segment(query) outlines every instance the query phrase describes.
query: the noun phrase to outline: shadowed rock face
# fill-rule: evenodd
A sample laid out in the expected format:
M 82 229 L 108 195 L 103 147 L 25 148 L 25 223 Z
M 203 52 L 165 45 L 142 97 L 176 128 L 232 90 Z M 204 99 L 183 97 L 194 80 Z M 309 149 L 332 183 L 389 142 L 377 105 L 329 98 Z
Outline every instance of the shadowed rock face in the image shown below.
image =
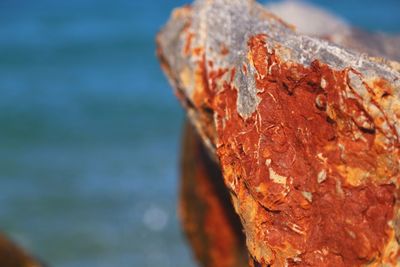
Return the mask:
M 40 264 L 30 256 L 24 251 L 15 244 L 8 240 L 4 236 L 0 235 L 0 266 L 5 267 L 42 267 L 45 266 Z
M 183 141 L 182 158 L 181 164 L 182 168 L 179 212 L 183 224 L 183 228 L 193 249 L 195 256 L 202 266 L 214 267 L 241 267 L 247 265 L 248 259 L 240 220 L 233 208 L 228 191 L 224 184 L 222 175 L 220 170 L 216 163 L 211 160 L 201 140 L 191 124 L 186 122 Z
M 399 63 L 386 59 L 376 58 L 340 47 L 328 41 L 296 33 L 292 27 L 253 1 L 237 0 L 198 0 L 191 6 L 175 10 L 170 20 L 157 39 L 160 61 L 177 95 L 211 155 L 221 168 L 225 184 L 231 195 L 235 210 L 240 217 L 246 238 L 246 245 L 254 266 L 396 266 L 399 262 L 399 212 L 398 192 L 399 184 L 400 84 Z M 347 47 L 372 52 L 363 42 L 364 38 L 353 38 Z M 379 49 L 381 55 L 390 55 Z

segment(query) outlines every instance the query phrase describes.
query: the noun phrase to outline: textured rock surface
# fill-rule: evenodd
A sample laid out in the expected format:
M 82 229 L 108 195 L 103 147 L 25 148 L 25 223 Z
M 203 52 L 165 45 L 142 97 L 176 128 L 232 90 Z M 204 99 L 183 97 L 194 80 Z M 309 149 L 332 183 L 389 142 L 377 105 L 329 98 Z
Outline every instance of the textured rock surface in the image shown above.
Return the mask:
M 287 22 L 296 26 L 296 31 L 302 34 L 319 37 L 328 40 L 345 47 L 355 49 L 360 52 L 364 52 L 371 56 L 384 57 L 394 60 L 400 60 L 400 36 L 392 36 L 382 33 L 370 33 L 350 26 L 342 19 L 326 11 L 301 1 L 297 1 L 285 0 L 287 1 L 269 3 L 266 8 Z
M 245 234 L 247 247 L 255 266 L 388 266 L 399 264 L 399 227 L 400 222 L 398 197 L 399 175 L 400 94 L 399 66 L 397 62 L 376 58 L 340 47 L 327 41 L 296 33 L 293 28 L 255 2 L 242 0 L 198 0 L 192 6 L 175 10 L 167 25 L 158 37 L 158 52 L 163 68 L 188 114 L 211 154 L 221 167 L 225 183 L 231 194 L 234 206 L 241 219 Z M 355 38 L 349 48 L 366 47 Z

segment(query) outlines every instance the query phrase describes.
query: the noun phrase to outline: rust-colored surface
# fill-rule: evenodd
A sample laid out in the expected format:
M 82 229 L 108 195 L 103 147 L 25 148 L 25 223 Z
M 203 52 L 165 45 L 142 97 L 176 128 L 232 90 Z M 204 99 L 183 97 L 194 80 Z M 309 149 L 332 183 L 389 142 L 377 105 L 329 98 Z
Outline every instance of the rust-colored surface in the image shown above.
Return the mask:
M 185 232 L 192 247 L 197 260 L 204 266 L 213 267 L 240 267 L 247 266 L 247 252 L 245 245 L 244 237 L 239 218 L 235 212 L 231 203 L 229 193 L 224 185 L 222 175 L 219 168 L 209 157 L 200 138 L 191 125 L 187 124 L 185 127 L 181 165 L 182 170 L 181 175 L 180 210 L 180 215 Z
M 191 9 L 175 11 L 172 21 L 158 39 L 158 52 L 165 70 L 191 121 L 222 171 L 226 187 L 230 191 L 235 211 L 239 214 L 246 238 L 246 244 L 251 258 L 248 266 L 400 266 L 399 231 L 400 220 L 399 211 L 399 121 L 400 117 L 399 78 L 397 64 L 361 56 L 320 40 L 299 36 L 284 24 L 252 1 L 233 0 L 229 5 L 225 0 L 199 1 L 195 2 L 195 12 Z M 242 25 L 235 25 L 225 31 L 214 30 L 227 25 L 218 22 L 239 20 L 246 17 L 243 21 L 260 20 L 242 27 L 248 31 L 239 36 L 235 35 Z M 223 16 L 213 20 L 219 10 Z M 181 28 L 179 23 L 193 26 Z M 256 27 L 259 32 L 251 32 Z
M 341 104 L 341 92 L 346 90 L 346 78 L 350 69 L 335 71 L 316 61 L 308 68 L 299 65 L 282 63 L 274 53 L 265 54 L 265 35 L 258 35 L 249 39 L 249 54 L 258 73 L 256 80 L 260 102 L 256 113 L 244 121 L 236 111 L 236 89 L 227 83 L 214 100 L 214 108 L 220 125 L 217 129 L 220 146 L 217 150 L 226 181 L 236 193 L 239 200 L 239 213 L 255 212 L 254 216 L 249 213 L 250 222 L 245 222 L 245 228 L 267 244 L 272 253 L 270 258 L 261 263 L 272 263 L 283 267 L 287 258 L 291 258 L 286 264 L 302 266 L 359 266 L 379 259 L 385 252 L 385 246 L 393 233 L 388 224 L 393 219 L 396 188 L 389 180 L 398 175 L 396 159 L 397 153 L 386 151 L 376 138 L 375 130 L 370 128 L 368 124 L 354 123 L 351 116 L 367 113 L 355 100 L 348 100 Z M 397 256 L 396 250 L 389 258 L 395 263 Z M 275 66 L 269 73 L 266 66 Z M 322 78 L 326 81 L 321 87 Z

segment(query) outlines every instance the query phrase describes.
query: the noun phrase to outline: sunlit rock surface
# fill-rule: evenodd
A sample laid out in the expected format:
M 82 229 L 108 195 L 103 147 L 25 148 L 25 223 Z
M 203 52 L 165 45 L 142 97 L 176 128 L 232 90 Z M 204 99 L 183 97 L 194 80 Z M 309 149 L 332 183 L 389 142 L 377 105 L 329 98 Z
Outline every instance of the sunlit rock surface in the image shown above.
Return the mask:
M 330 41 L 342 46 L 356 50 L 360 52 L 367 53 L 369 56 L 382 57 L 393 60 L 400 60 L 400 36 L 392 36 L 382 33 L 370 33 L 353 27 L 349 25 L 342 19 L 326 11 L 301 1 L 287 0 L 283 2 L 271 3 L 266 6 L 270 11 L 292 25 L 295 25 L 297 32 L 303 34 L 319 37 Z
M 236 0 L 198 0 L 192 5 L 175 10 L 168 23 L 157 37 L 158 53 L 162 66 L 191 121 L 199 133 L 211 156 L 220 166 L 225 184 L 231 195 L 234 207 L 241 221 L 252 266 L 395 266 L 399 264 L 399 227 L 400 219 L 398 211 L 400 109 L 399 94 L 400 86 L 398 43 L 398 39 L 381 35 L 371 35 L 352 29 L 342 22 L 330 32 L 296 32 L 295 28 L 254 1 Z

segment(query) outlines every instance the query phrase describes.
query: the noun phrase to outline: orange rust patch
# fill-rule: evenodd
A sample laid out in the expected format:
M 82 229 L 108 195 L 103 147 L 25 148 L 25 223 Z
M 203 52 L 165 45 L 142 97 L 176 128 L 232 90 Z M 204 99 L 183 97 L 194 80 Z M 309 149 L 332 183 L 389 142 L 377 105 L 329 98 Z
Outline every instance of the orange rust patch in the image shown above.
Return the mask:
M 380 79 L 375 81 L 374 80 L 373 87 L 379 89 L 377 90 L 379 91 L 374 93 L 378 95 L 378 97 L 383 97 L 390 96 L 393 94 L 393 90 L 389 83 L 386 81 L 382 79 Z
M 226 45 L 222 44 L 221 46 L 221 50 L 220 52 L 222 56 L 225 56 L 229 54 L 229 50 Z
M 182 51 L 184 56 L 189 56 L 191 53 L 192 45 L 192 41 L 195 36 L 194 33 L 190 31 L 191 23 L 192 22 L 187 22 L 184 26 L 184 27 L 181 34 L 183 34 L 185 39 L 183 47 L 183 51 Z
M 184 48 L 184 55 L 189 55 L 191 50 L 192 38 L 193 40 L 194 34 L 192 33 L 188 33 L 187 36 L 186 42 Z
M 195 73 L 196 81 L 196 89 L 194 92 L 193 100 L 196 107 L 201 107 L 205 105 L 209 106 L 209 99 L 212 98 L 213 94 L 209 87 L 208 74 L 208 69 L 206 66 L 206 60 L 205 55 L 203 55 L 197 64 L 197 69 Z
M 268 58 L 267 53 L 268 53 L 266 45 L 266 38 L 265 40 L 266 35 L 265 34 L 261 34 L 258 38 L 252 38 L 248 41 L 248 45 L 250 49 L 249 58 L 250 62 L 252 62 L 254 66 L 258 73 L 259 74 L 265 76 L 267 75 L 268 67 L 268 62 L 266 61 Z

